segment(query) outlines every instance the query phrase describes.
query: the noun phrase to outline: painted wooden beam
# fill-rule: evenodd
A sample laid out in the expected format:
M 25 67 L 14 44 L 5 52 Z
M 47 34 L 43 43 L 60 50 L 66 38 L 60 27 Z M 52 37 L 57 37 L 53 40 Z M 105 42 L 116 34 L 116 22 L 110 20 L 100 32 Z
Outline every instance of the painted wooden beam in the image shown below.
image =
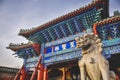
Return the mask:
M 64 37 L 67 37 L 66 33 L 63 26 L 60 26 L 60 28 L 62 32 L 64 35 Z
M 59 40 L 61 38 L 57 30 L 56 29 L 55 27 L 54 30 Z
M 67 22 L 66 24 L 70 33 L 73 35 L 74 34 L 71 28 L 69 23 Z
M 78 22 L 75 20 L 73 20 L 75 27 L 78 32 L 81 32 L 79 26 L 78 27 Z
M 52 33 L 49 29 L 48 31 L 47 29 L 48 33 L 52 39 L 53 40 L 55 40 L 54 34 L 53 36 Z

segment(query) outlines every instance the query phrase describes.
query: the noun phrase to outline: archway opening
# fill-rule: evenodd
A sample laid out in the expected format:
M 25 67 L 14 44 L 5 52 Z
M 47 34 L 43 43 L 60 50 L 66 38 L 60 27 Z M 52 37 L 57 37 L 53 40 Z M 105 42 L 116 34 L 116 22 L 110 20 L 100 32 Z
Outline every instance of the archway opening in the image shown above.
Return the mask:
M 120 53 L 116 54 L 110 55 L 112 56 L 108 59 L 110 67 L 110 70 L 114 71 L 115 73 L 119 78 L 120 80 L 120 60 L 119 62 L 120 57 Z
M 66 73 L 66 80 L 80 80 L 80 71 L 78 66 L 73 66 L 67 70 Z
M 62 71 L 58 69 L 52 69 L 52 70 L 48 72 L 48 79 L 51 80 L 62 80 Z

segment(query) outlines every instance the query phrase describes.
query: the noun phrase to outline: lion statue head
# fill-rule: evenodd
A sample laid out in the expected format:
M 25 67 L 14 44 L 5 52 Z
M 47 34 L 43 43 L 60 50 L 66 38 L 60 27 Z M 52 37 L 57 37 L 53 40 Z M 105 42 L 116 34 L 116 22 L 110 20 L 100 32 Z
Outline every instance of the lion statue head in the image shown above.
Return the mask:
M 77 37 L 75 38 L 76 42 L 77 49 L 78 48 L 82 48 L 82 53 L 83 55 L 89 52 L 91 52 L 97 50 L 97 52 L 101 53 L 102 51 L 102 46 L 101 39 L 97 36 L 99 35 L 94 35 L 93 33 L 89 34 L 85 33 L 87 34 L 82 35 L 84 36 Z

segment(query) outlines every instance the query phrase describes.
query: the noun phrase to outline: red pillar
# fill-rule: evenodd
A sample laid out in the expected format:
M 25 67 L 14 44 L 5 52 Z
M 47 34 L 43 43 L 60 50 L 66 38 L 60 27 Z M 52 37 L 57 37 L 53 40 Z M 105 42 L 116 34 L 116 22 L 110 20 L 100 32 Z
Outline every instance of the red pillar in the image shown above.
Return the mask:
M 48 77 L 47 68 L 44 68 L 44 75 L 43 80 L 48 80 Z
M 43 64 L 39 64 L 38 69 L 38 73 L 37 80 L 43 80 L 44 68 Z
M 20 73 L 20 80 L 25 80 L 26 78 L 26 72 L 25 67 L 23 67 Z
M 116 80 L 120 80 L 118 75 L 116 75 Z
M 93 30 L 94 34 L 97 34 L 96 27 L 97 27 L 97 23 L 94 23 L 93 26 Z
M 41 55 L 40 55 L 36 66 L 34 71 L 33 72 L 31 77 L 30 80 L 34 80 L 36 74 L 38 70 L 38 68 L 40 64 L 42 57 Z
M 37 53 L 38 54 L 40 54 L 40 44 L 39 43 L 35 43 L 32 45 L 33 47 Z

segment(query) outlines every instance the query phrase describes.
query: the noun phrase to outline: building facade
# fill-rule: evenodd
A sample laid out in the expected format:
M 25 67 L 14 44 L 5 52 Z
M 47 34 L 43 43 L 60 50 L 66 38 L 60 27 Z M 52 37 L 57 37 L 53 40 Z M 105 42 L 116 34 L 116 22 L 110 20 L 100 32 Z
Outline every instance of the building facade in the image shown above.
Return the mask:
M 19 34 L 29 40 L 29 43 L 25 44 L 22 44 L 24 43 L 18 45 L 11 43 L 10 44 L 7 48 L 12 50 L 16 52 L 15 53 L 16 57 L 23 58 L 24 60 L 23 69 L 22 67 L 19 73 L 25 75 L 16 75 L 17 77 L 21 77 L 20 80 L 24 80 L 28 77 L 26 75 L 29 70 L 33 70 L 33 73 L 30 80 L 34 80 L 35 77 L 38 80 L 79 80 L 80 78 L 80 73 L 78 65 L 78 61 L 81 57 L 81 49 L 76 48 L 76 43 L 75 38 L 79 36 L 81 36 L 87 33 L 91 33 L 98 34 L 101 39 L 102 39 L 103 47 L 103 55 L 109 60 L 111 65 L 114 65 L 110 67 L 110 68 L 116 72 L 116 75 L 119 75 L 119 69 L 120 65 L 118 61 L 120 50 L 120 16 L 118 15 L 110 17 L 109 16 L 109 0 L 94 0 L 89 4 L 72 12 L 59 17 L 42 25 L 35 28 L 26 30 L 22 29 L 20 30 Z M 117 66 L 112 63 L 116 62 Z
M 8 67 L 0 66 L 0 80 L 14 80 L 15 76 L 18 74 L 19 70 L 19 68 L 14 68 Z M 27 75 L 27 79 L 30 80 L 31 74 L 32 76 L 32 71 L 27 72 L 28 74 Z M 21 78 L 19 76 L 18 80 Z
M 19 69 L 6 67 L 0 66 L 0 80 L 14 80 L 14 78 Z

